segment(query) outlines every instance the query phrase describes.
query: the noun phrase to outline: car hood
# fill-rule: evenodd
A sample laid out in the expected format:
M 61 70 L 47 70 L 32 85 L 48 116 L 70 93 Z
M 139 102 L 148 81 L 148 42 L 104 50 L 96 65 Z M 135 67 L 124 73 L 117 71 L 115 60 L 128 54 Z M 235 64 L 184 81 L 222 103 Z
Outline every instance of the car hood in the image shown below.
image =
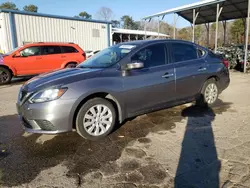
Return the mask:
M 99 68 L 73 68 L 69 68 L 67 69 L 63 69 L 54 71 L 39 75 L 29 80 L 23 85 L 23 89 L 27 91 L 28 92 L 32 92 L 37 91 L 42 89 L 60 85 L 65 85 L 70 83 L 79 81 L 85 79 L 98 76 L 99 74 L 103 69 Z

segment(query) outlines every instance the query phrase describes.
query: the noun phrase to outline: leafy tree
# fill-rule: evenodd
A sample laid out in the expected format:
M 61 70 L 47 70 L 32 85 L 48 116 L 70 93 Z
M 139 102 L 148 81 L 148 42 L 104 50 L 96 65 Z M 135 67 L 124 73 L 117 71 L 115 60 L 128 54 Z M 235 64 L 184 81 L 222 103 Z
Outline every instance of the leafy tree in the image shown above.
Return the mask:
M 116 20 L 111 20 L 112 26 L 112 27 L 116 28 L 120 28 L 120 21 Z
M 15 6 L 17 5 L 9 1 L 4 3 L 3 2 L 0 6 L 0 9 L 6 9 L 17 10 L 19 9 Z
M 201 25 L 199 25 L 195 27 L 195 38 L 198 43 L 199 43 L 202 32 L 202 28 Z
M 233 41 L 237 43 L 241 43 L 244 41 L 242 40 L 244 37 L 244 23 L 242 19 L 238 19 L 234 21 L 231 27 L 230 33 L 231 33 Z
M 190 40 L 190 33 L 189 28 L 183 28 L 179 30 L 178 33 L 178 38 L 182 40 L 186 40 L 186 41 Z
M 92 15 L 88 14 L 85 10 L 84 12 L 80 12 L 78 16 L 74 16 L 77 18 L 90 19 L 92 19 Z
M 29 12 L 38 12 L 38 7 L 36 5 L 30 4 L 31 5 L 27 5 L 23 7 L 23 10 Z
M 101 7 L 99 11 L 97 13 L 99 18 L 105 20 L 106 21 L 110 21 L 111 20 L 113 16 L 113 12 L 110 8 L 106 7 Z
M 132 29 L 137 30 L 139 27 L 138 23 L 134 21 L 132 17 L 128 15 L 125 15 L 121 18 L 122 26 L 124 29 Z

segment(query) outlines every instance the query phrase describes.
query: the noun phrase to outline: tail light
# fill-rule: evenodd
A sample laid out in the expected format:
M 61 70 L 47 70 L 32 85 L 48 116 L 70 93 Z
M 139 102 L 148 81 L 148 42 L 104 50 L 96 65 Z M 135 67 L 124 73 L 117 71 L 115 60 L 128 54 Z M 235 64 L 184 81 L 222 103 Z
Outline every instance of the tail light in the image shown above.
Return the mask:
M 224 58 L 223 63 L 227 69 L 228 67 L 229 69 L 229 61 L 225 59 Z

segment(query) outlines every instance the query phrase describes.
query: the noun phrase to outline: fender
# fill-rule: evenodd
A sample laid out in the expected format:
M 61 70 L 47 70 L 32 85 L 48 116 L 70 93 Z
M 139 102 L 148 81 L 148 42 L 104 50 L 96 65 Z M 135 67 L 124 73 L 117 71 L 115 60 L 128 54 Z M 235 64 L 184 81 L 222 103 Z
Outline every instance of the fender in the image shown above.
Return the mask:
M 96 94 L 101 93 L 107 93 L 107 96 L 104 98 L 110 99 L 116 103 L 118 110 L 119 115 L 118 119 L 120 123 L 124 121 L 125 117 L 126 117 L 124 111 L 121 110 L 124 109 L 122 105 L 114 95 L 110 92 L 102 90 L 98 90 L 98 93 L 97 91 L 95 92 L 93 91 L 86 94 L 86 93 L 79 97 L 76 101 L 72 107 L 71 111 L 70 112 L 69 124 L 73 126 L 75 114 L 77 109 L 81 103 L 81 102 L 90 97 Z
M 2 64 L 0 62 L 0 66 L 5 67 L 11 70 L 13 75 L 13 76 L 17 76 L 17 72 L 15 68 L 14 67 L 10 65 Z

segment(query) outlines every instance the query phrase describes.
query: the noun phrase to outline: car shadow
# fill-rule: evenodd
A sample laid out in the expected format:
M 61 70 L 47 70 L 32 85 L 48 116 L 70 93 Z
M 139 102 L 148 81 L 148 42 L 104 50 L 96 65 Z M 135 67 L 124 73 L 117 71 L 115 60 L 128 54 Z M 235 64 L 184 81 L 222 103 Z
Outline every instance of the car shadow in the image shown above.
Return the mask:
M 175 129 L 175 123 L 180 121 L 185 117 L 189 117 L 186 134 L 183 141 L 182 154 L 179 162 L 178 173 L 176 177 L 176 183 L 179 185 L 182 179 L 186 180 L 192 177 L 181 176 L 185 170 L 186 162 L 189 162 L 190 167 L 195 169 L 202 170 L 203 164 L 212 162 L 213 168 L 216 164 L 215 159 L 217 158 L 214 144 L 211 140 L 212 133 L 211 124 L 213 117 L 210 111 L 197 109 L 196 107 L 187 107 L 183 105 L 141 116 L 131 121 L 129 121 L 107 137 L 99 141 L 93 142 L 82 138 L 75 132 L 60 134 L 56 135 L 24 134 L 16 115 L 0 117 L 0 185 L 5 186 L 19 186 L 26 183 L 29 183 L 37 177 L 43 170 L 47 170 L 60 164 L 67 167 L 68 170 L 64 178 L 71 177 L 76 178 L 76 184 L 79 185 L 82 181 L 78 178 L 94 171 L 101 171 L 108 174 L 116 174 L 124 169 L 116 165 L 115 161 L 120 158 L 125 148 L 137 141 L 141 143 L 151 143 L 150 139 L 145 137 L 151 132 L 158 133 Z M 225 103 L 221 102 L 214 110 L 214 113 L 223 113 L 230 107 L 230 103 Z M 129 151 L 129 155 L 133 156 L 137 155 L 139 158 L 145 156 L 140 150 L 134 149 Z M 194 150 L 189 144 L 194 144 L 194 148 L 200 149 L 210 157 L 204 158 L 199 151 L 191 155 Z M 217 168 L 210 173 L 216 175 Z M 201 125 L 196 125 L 196 121 L 200 121 Z M 202 132 L 203 138 L 198 133 Z M 196 143 L 196 138 L 201 140 Z M 201 115 L 205 116 L 200 119 Z M 210 153 L 206 152 L 208 149 Z

